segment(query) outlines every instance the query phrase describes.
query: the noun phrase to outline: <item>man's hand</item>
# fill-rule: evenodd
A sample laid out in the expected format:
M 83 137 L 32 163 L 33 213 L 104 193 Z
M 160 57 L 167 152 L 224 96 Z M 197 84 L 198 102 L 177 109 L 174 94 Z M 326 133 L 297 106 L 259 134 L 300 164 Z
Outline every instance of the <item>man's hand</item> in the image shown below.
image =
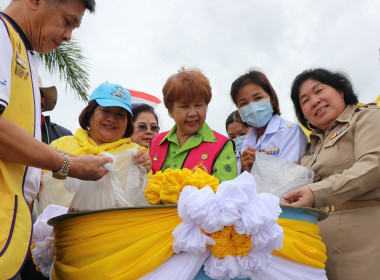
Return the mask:
M 84 180 L 94 181 L 98 180 L 104 176 L 108 172 L 103 166 L 104 164 L 112 162 L 112 158 L 101 155 L 79 155 L 81 156 L 74 155 L 70 155 L 71 161 L 71 165 L 69 171 L 68 176 Z

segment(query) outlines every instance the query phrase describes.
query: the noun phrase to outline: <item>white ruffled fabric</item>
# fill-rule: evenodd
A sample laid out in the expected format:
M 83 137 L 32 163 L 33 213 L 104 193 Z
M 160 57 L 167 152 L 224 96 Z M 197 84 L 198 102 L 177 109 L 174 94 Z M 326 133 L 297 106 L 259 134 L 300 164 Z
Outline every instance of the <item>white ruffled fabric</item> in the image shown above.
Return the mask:
M 275 255 L 273 255 L 272 260 L 268 267 L 264 270 L 259 272 L 251 279 L 254 280 L 279 280 L 277 279 L 286 280 L 327 280 L 326 272 L 325 269 L 320 269 L 309 266 L 286 259 Z
M 181 252 L 172 256 L 160 266 L 148 274 L 139 279 L 142 280 L 157 280 L 161 279 L 166 280 L 179 280 L 177 279 L 186 280 L 192 280 L 197 274 L 206 259 L 210 254 L 210 249 L 207 249 L 204 253 L 194 254 L 193 253 Z
M 195 254 L 187 253 L 183 252 L 175 254 L 159 267 L 143 277 L 139 280 L 174 280 L 181 279 L 185 280 L 198 279 L 206 279 L 202 276 L 198 277 L 197 273 L 201 270 L 201 265 L 210 254 L 210 250 L 208 248 L 205 253 Z M 270 263 L 266 269 L 258 272 L 249 279 L 256 280 L 327 280 L 325 269 L 319 269 L 302 264 L 274 255 L 273 255 Z M 232 279 L 227 277 L 223 279 Z
M 68 208 L 56 205 L 51 204 L 45 208 L 45 209 L 35 222 L 33 226 L 33 232 L 32 241 L 35 245 L 35 248 L 31 251 L 34 259 L 35 263 L 40 265 L 39 267 L 42 273 L 45 277 L 49 277 L 50 270 L 54 259 L 55 253 L 55 245 L 54 238 L 53 227 L 48 225 L 47 221 L 51 218 L 68 213 Z
M 226 226 L 233 226 L 238 234 L 251 235 L 252 246 L 248 255 L 244 256 L 220 258 L 210 255 L 204 264 L 206 273 L 210 277 L 214 279 L 241 278 L 251 277 L 268 266 L 272 258 L 271 251 L 282 248 L 283 230 L 277 223 L 281 210 L 279 203 L 279 198 L 269 194 L 256 194 L 256 182 L 251 174 L 245 172 L 233 180 L 222 182 L 215 194 L 208 185 L 200 190 L 192 186 L 186 186 L 181 192 L 178 203 L 178 215 L 183 221 L 173 232 L 174 242 L 172 246 L 174 252 L 188 252 L 194 254 L 204 253 L 206 249 L 206 244 L 215 245 L 215 241 L 210 237 L 202 233 L 201 228 L 208 233 L 220 231 Z

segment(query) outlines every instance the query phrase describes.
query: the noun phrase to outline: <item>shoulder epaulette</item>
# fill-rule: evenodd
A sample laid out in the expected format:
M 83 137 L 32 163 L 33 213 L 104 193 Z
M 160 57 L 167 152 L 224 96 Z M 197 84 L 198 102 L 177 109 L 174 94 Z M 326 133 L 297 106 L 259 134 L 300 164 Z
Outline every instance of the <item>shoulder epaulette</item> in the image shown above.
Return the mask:
M 359 111 L 365 108 L 374 109 L 375 109 L 379 108 L 376 103 L 366 103 L 368 104 L 362 103 L 358 103 L 356 104 L 358 108 L 354 111 Z

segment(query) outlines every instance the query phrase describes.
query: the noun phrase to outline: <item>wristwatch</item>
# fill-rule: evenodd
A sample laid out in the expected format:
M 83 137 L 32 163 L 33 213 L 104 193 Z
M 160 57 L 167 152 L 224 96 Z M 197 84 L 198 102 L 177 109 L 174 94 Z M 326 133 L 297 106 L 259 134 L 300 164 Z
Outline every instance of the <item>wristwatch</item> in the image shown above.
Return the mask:
M 59 170 L 52 173 L 52 177 L 56 179 L 62 180 L 66 178 L 68 175 L 69 169 L 71 164 L 71 160 L 69 156 L 67 154 L 63 153 L 62 153 L 64 160 L 60 169 Z

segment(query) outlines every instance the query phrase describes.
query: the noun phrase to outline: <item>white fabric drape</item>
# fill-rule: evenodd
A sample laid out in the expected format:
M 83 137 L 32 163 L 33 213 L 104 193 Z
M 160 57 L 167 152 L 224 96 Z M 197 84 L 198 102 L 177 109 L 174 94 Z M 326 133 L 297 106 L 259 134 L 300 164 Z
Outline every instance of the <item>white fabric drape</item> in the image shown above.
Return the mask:
M 177 279 L 186 280 L 190 280 L 194 278 L 202 266 L 207 257 L 210 255 L 210 250 L 208 249 L 203 253 L 195 254 L 184 252 L 179 253 L 175 254 L 159 267 L 150 273 L 139 279 L 142 280 L 155 280 L 159 279 L 172 280 L 179 280 Z
M 302 264 L 286 259 L 273 255 L 271 262 L 268 267 L 251 278 L 253 280 L 327 280 L 325 269 L 320 269 L 309 266 Z
M 234 257 L 230 255 L 224 258 L 217 257 L 211 254 L 204 264 L 206 273 L 211 277 L 217 279 L 250 277 L 259 271 L 265 269 L 271 261 L 271 251 L 281 249 L 284 234 L 282 228 L 276 223 L 281 212 L 278 198 L 270 194 L 257 194 L 255 180 L 251 174 L 245 172 L 233 180 L 222 182 L 219 186 L 215 194 L 209 186 L 199 189 L 192 186 L 186 186 L 181 192 L 178 203 L 178 215 L 183 221 L 173 232 L 174 242 L 172 248 L 177 253 L 182 251 L 195 254 L 205 252 L 206 244 L 215 245 L 215 241 L 210 237 L 202 233 L 201 229 L 208 233 L 212 233 L 223 230 L 224 226 L 233 226 L 237 233 L 251 236 L 251 247 L 247 255 Z
M 49 275 L 50 271 L 54 258 L 55 254 L 54 239 L 53 227 L 47 224 L 47 222 L 50 218 L 65 214 L 68 212 L 68 208 L 56 205 L 48 205 L 45 209 L 41 215 L 37 219 L 33 226 L 33 232 L 32 241 L 35 245 L 35 247 L 32 251 L 33 257 L 36 263 L 40 265 L 40 269 L 42 274 L 46 277 Z

